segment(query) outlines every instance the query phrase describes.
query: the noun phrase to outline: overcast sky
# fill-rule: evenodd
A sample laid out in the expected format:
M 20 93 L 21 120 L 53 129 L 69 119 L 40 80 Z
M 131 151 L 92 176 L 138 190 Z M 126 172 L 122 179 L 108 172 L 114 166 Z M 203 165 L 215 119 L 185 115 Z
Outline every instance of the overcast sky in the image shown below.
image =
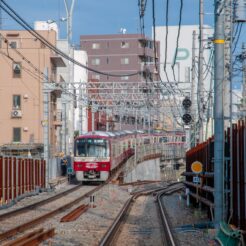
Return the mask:
M 73 42 L 78 45 L 79 41 L 79 36 L 85 34 L 110 34 L 119 33 L 120 28 L 125 28 L 128 33 L 139 33 L 139 25 L 138 0 L 76 0 L 75 5 L 73 23 Z M 66 16 L 65 9 L 64 0 L 9 0 L 5 1 L 30 24 L 33 25 L 33 22 L 37 20 L 54 20 L 59 24 L 61 31 L 61 37 L 64 38 L 66 25 L 60 21 L 61 18 Z M 198 0 L 183 0 L 182 24 L 198 24 Z M 170 0 L 169 24 L 173 25 L 177 25 L 179 20 L 179 9 L 181 0 Z M 155 0 L 156 10 L 156 25 L 165 25 L 165 8 L 166 0 Z M 151 36 L 152 17 L 152 1 L 149 0 L 147 6 L 145 20 L 145 33 L 149 36 Z M 2 16 L 3 18 L 2 23 L 3 29 L 19 29 L 17 24 L 13 21 L 3 11 Z M 212 5 L 213 1 L 209 0 L 210 1 L 205 1 L 206 23 L 212 25 L 213 25 Z

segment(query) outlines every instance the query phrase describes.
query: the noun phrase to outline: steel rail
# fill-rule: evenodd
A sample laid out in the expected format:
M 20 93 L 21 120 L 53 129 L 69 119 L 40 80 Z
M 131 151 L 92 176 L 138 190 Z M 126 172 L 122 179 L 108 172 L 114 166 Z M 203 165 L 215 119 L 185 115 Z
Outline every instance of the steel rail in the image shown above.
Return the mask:
M 15 227 L 0 234 L 0 241 L 13 236 L 17 234 L 18 232 L 22 232 L 48 219 L 49 219 L 59 213 L 64 212 L 64 210 L 65 210 L 73 206 L 84 199 L 100 189 L 105 185 L 108 183 L 105 183 L 98 186 L 85 194 L 72 201 L 56 209 L 49 212 L 34 219 Z
M 77 207 L 69 213 L 60 219 L 60 222 L 70 222 L 76 220 L 82 213 L 86 212 L 89 208 L 89 204 L 83 204 Z
M 14 216 L 17 215 L 24 213 L 29 210 L 34 209 L 43 205 L 49 203 L 58 199 L 62 197 L 79 189 L 80 187 L 81 189 L 81 184 L 70 189 L 60 193 L 47 199 L 37 202 L 21 208 L 5 213 L 0 215 L 0 221 Z
M 13 240 L 3 245 L 4 246 L 34 246 L 38 245 L 42 242 L 55 235 L 55 229 L 53 228 L 49 229 L 45 231 L 44 230 L 43 228 L 36 230 L 25 235 L 15 240 Z
M 163 182 L 159 180 L 160 181 L 150 180 L 138 180 L 138 181 L 127 183 L 119 184 L 119 186 L 131 186 L 129 185 L 135 186 L 149 184 L 153 184 Z
M 99 244 L 99 246 L 107 246 L 112 245 L 112 243 L 120 227 L 124 220 L 124 218 L 130 210 L 131 207 L 134 201 L 140 196 L 144 195 L 148 195 L 155 192 L 160 191 L 160 188 L 157 188 L 158 189 L 153 189 L 145 190 L 134 193 L 134 195 L 130 198 L 127 201 L 122 208 L 114 221 L 104 236 L 101 240 Z M 162 190 L 166 190 L 173 186 L 174 185 L 178 184 L 176 183 L 171 184 L 171 185 L 164 187 L 161 188 Z
M 162 197 L 168 194 L 174 193 L 175 192 L 183 188 L 183 184 L 182 186 L 175 187 L 171 187 L 171 189 L 167 189 L 164 191 L 158 193 L 157 196 L 157 200 L 159 207 L 161 215 L 161 218 L 164 228 L 165 229 L 168 242 L 168 245 L 172 246 L 176 246 L 178 245 L 173 235 L 170 225 L 169 221 L 168 223 L 167 213 L 161 200 L 162 200 Z

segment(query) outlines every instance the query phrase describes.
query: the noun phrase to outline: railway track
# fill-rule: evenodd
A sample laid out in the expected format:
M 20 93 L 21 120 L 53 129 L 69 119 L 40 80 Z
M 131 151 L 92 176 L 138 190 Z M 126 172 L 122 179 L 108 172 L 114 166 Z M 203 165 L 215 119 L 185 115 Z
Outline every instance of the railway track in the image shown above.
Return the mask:
M 75 199 L 68 202 L 67 203 L 39 216 L 34 216 L 30 221 L 30 219 L 16 226 L 10 228 L 0 233 L 0 244 L 4 243 L 7 245 L 11 245 L 11 242 L 7 242 L 10 238 L 10 240 L 14 237 L 19 237 L 21 233 L 23 233 L 28 230 L 34 230 L 38 224 L 45 223 L 46 221 L 60 213 L 61 213 L 72 207 L 91 195 L 95 192 L 99 190 L 104 184 L 91 189 L 87 192 L 79 196 Z M 18 222 L 20 219 L 19 215 L 27 213 L 27 215 L 30 213 L 30 209 L 40 207 L 49 203 L 52 201 L 57 201 L 58 197 L 63 199 L 70 191 L 67 191 L 63 193 L 51 198 L 26 207 L 22 208 L 17 211 L 12 211 L 8 213 L 11 217 L 18 216 Z M 4 224 L 6 229 L 9 220 L 7 214 L 3 214 L 1 224 Z M 74 191 L 80 191 L 77 187 L 72 189 Z M 13 225 L 14 221 L 14 217 L 9 224 Z M 33 216 L 26 216 L 24 216 L 29 218 Z M 23 241 L 25 240 L 25 236 L 23 236 Z M 47 238 L 43 236 L 44 240 Z M 49 234 L 53 234 L 50 231 Z M 81 185 L 80 189 L 82 189 Z
M 53 236 L 55 232 L 49 230 L 43 231 L 45 229 L 41 228 L 37 229 L 38 224 L 45 224 L 47 220 L 65 211 L 74 206 L 77 206 L 80 202 L 89 197 L 94 193 L 98 191 L 103 187 L 109 183 L 113 179 L 113 175 L 108 181 L 94 188 L 90 188 L 90 190 L 85 192 L 85 186 L 76 186 L 71 189 L 67 190 L 49 198 L 24 207 L 0 215 L 0 221 L 3 226 L 4 223 L 4 229 L 0 227 L 0 245 L 4 244 L 6 245 L 39 245 L 37 244 L 23 244 L 27 239 L 32 238 L 37 238 L 41 241 Z M 84 212 L 88 209 L 88 205 L 82 205 L 75 208 L 75 210 L 64 216 L 60 222 L 71 221 L 77 218 L 80 213 Z M 56 204 L 59 199 L 64 200 L 70 200 L 62 205 L 50 210 L 50 207 L 52 207 L 52 202 L 57 206 Z M 67 196 L 72 194 L 76 192 L 76 194 L 84 193 L 73 199 L 67 199 Z M 39 211 L 36 210 L 41 210 L 41 215 L 39 215 Z M 27 230 L 27 235 L 22 235 L 26 232 Z M 15 244 L 15 239 L 19 243 Z M 44 206 L 49 205 L 49 208 L 48 208 Z M 16 220 L 20 223 L 17 225 Z M 47 212 L 43 212 L 43 211 L 51 210 Z M 14 218 L 18 216 L 18 220 Z
M 160 211 L 161 217 L 161 221 L 163 225 L 165 235 L 162 235 L 163 241 L 162 245 L 173 245 L 171 246 L 177 245 L 172 234 L 172 230 L 170 228 L 164 207 L 162 202 L 161 204 L 161 197 L 167 194 L 170 194 L 174 192 L 183 188 L 183 185 L 180 183 L 172 183 L 174 184 L 166 185 L 165 187 L 153 189 L 154 188 L 139 191 L 135 193 L 132 197 L 128 199 L 124 206 L 121 210 L 117 217 L 100 242 L 99 246 L 116 245 L 120 245 L 118 240 L 123 231 L 124 225 L 127 221 L 131 210 L 134 204 L 139 197 L 149 195 L 155 193 Z M 141 230 L 138 229 L 137 233 L 153 233 L 145 229 Z M 121 238 L 128 238 L 127 242 L 123 243 L 122 245 L 129 243 L 129 238 L 131 235 L 125 235 Z M 136 232 L 135 229 L 130 232 Z M 131 222 L 132 224 L 136 222 Z M 173 244 L 168 244 L 171 242 Z M 138 243 L 140 246 L 139 242 Z
M 48 198 L 34 203 L 20 208 L 16 209 L 0 215 L 0 222 L 5 219 L 8 218 L 8 219 L 14 216 L 16 216 L 24 213 L 37 208 L 54 201 L 74 192 L 81 188 L 81 187 L 82 186 L 78 185 L 74 187 L 58 194 Z
M 177 186 L 169 187 L 168 189 L 161 191 L 157 193 L 157 200 L 160 212 L 161 218 L 161 220 L 163 224 L 165 236 L 166 242 L 167 240 L 167 245 L 174 246 L 178 245 L 172 231 L 171 227 L 167 214 L 162 198 L 164 196 L 169 195 L 173 193 L 182 189 L 183 187 L 183 185 L 175 185 Z

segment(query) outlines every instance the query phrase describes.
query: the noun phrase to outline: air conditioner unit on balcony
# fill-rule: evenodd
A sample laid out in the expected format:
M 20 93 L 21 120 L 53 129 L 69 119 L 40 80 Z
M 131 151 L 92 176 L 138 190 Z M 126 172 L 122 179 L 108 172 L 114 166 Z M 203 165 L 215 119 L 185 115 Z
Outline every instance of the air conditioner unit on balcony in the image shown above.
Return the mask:
M 22 117 L 22 113 L 21 110 L 13 110 L 11 113 L 11 117 L 14 118 L 21 118 Z

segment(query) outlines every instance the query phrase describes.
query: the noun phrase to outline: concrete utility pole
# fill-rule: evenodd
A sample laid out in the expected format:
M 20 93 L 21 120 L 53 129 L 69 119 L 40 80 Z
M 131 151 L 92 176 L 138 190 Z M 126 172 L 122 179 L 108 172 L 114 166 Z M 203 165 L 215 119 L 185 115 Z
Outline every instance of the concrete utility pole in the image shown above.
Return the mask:
M 67 16 L 67 38 L 69 43 L 71 44 L 72 40 L 72 24 L 73 12 L 75 1 L 76 0 L 71 0 L 71 4 L 69 8 L 68 0 L 64 0 L 65 7 Z
M 203 33 L 204 27 L 204 1 L 202 0 L 200 0 L 199 7 L 199 52 L 198 81 L 198 100 L 200 100 L 196 103 L 198 103 L 199 129 L 199 143 L 203 142 L 204 140 L 203 126 L 204 116 L 204 90 L 203 71 L 203 63 L 204 59 L 203 54 L 204 46 L 203 48 L 204 42 L 204 37 Z
M 223 102 L 224 108 L 224 121 L 225 129 L 230 126 L 230 96 L 229 98 L 230 93 L 231 73 L 232 66 L 231 65 L 231 46 L 233 29 L 232 20 L 233 15 L 232 8 L 232 0 L 227 0 L 225 4 L 225 10 L 224 8 L 225 14 L 225 71 L 224 92 L 223 96 L 224 100 Z
M 215 26 L 214 47 L 215 51 L 214 64 L 214 121 L 215 126 L 214 129 L 215 130 L 214 135 L 214 186 L 215 189 L 214 194 L 214 210 L 215 214 L 214 221 L 216 227 L 218 227 L 220 221 L 224 220 L 223 201 L 224 192 L 223 188 L 224 184 L 224 125 L 223 102 L 223 95 L 224 73 L 224 45 L 225 41 L 224 18 L 224 1 L 219 0 L 215 0 Z
M 63 132 L 65 141 L 66 142 L 64 145 L 65 151 L 63 151 L 66 155 L 71 153 L 72 151 L 73 153 L 73 146 L 74 124 L 74 104 L 72 103 L 67 103 L 69 97 L 63 96 L 62 104 L 63 104 L 62 110 L 63 110 L 64 119 L 65 123 L 64 124 L 65 128 Z M 71 48 L 72 40 L 72 23 L 75 0 L 64 0 L 65 8 L 66 12 L 67 30 L 68 53 L 69 57 L 73 57 L 74 55 L 73 49 Z M 67 89 L 73 85 L 69 84 L 73 81 L 74 73 L 73 74 L 74 65 L 69 61 L 68 60 L 67 66 L 67 70 L 68 74 L 67 79 L 67 85 L 65 85 L 65 89 Z M 68 3 L 71 2 L 70 4 Z
M 44 159 L 46 163 L 46 173 L 45 178 L 46 176 L 45 185 L 47 188 L 50 177 L 50 143 L 49 138 L 50 120 L 50 116 L 49 118 L 50 112 L 50 91 L 49 87 L 47 83 L 44 83 L 43 86 L 43 119 L 42 123 L 43 127 L 43 131 L 44 151 Z M 48 76 L 48 68 L 45 68 L 44 73 L 46 75 L 45 78 L 49 77 Z M 45 81 L 43 82 L 47 82 L 49 81 Z
M 79 135 L 82 135 L 83 129 L 82 130 L 83 126 L 83 106 L 82 99 L 83 95 L 81 85 L 79 88 Z
M 246 103 L 246 65 L 245 60 L 246 50 L 246 46 L 244 42 L 242 45 L 242 53 L 243 57 L 242 66 L 243 70 L 242 68 L 242 75 L 243 87 L 242 98 L 243 96 L 242 107 L 242 111 L 243 109 L 242 113 L 243 113 L 241 117 L 243 119 L 245 117 Z
M 192 38 L 192 73 L 191 90 L 191 103 L 192 101 L 191 108 L 191 113 L 194 123 L 193 127 L 190 128 L 191 143 L 190 144 L 191 146 L 189 147 L 194 147 L 196 144 L 196 126 L 195 101 L 195 81 L 196 77 L 195 70 L 195 63 L 196 65 L 195 58 L 195 51 L 196 47 L 195 43 L 196 39 L 196 31 L 193 31 Z

